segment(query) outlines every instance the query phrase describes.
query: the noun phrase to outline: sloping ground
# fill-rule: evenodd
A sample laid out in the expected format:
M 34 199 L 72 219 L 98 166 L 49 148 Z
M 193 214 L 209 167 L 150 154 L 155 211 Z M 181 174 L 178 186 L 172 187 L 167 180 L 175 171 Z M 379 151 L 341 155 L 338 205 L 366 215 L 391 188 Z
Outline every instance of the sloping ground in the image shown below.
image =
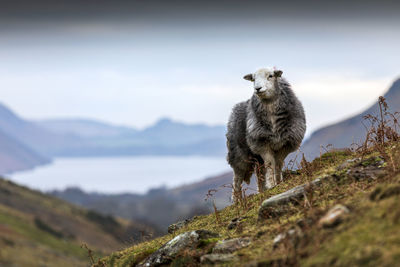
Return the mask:
M 120 219 L 103 215 L 74 206 L 56 198 L 17 185 L 9 181 L 0 178 L 0 266 L 85 266 L 89 264 L 88 252 L 80 247 L 83 242 L 98 255 L 103 255 L 117 249 L 120 249 L 150 233 L 151 229 L 145 226 L 132 224 Z
M 145 221 L 160 229 L 160 234 L 165 234 L 168 226 L 178 220 L 186 219 L 195 216 L 193 215 L 207 214 L 213 210 L 211 201 L 205 201 L 208 190 L 216 188 L 217 192 L 213 192 L 215 203 L 218 208 L 223 208 L 231 204 L 230 197 L 232 189 L 230 187 L 233 175 L 231 171 L 220 175 L 208 178 L 202 181 L 169 189 L 154 189 L 143 195 L 131 193 L 115 194 L 88 193 L 76 188 L 68 188 L 62 191 L 52 191 L 51 194 L 67 201 L 102 213 L 138 221 Z M 246 193 L 254 193 L 256 188 L 255 179 L 252 179 L 251 184 L 245 188 L 249 187 Z
M 384 158 L 375 151 L 361 157 L 348 151 L 330 152 L 310 163 L 303 164 L 303 168 L 296 174 L 287 175 L 288 181 L 261 194 L 253 195 L 243 200 L 241 204 L 229 206 L 215 214 L 195 217 L 187 225 L 173 233 L 148 242 L 144 242 L 122 251 L 116 252 L 98 262 L 95 266 L 134 266 L 146 260 L 154 262 L 167 253 L 165 249 L 169 246 L 179 248 L 179 240 L 185 239 L 180 234 L 196 230 L 208 230 L 220 236 L 203 240 L 194 247 L 187 247 L 164 259 L 167 264 L 173 266 L 196 266 L 213 262 L 225 266 L 397 266 L 400 261 L 400 181 L 399 169 L 400 162 L 400 143 L 390 148 Z M 302 197 L 278 206 L 269 213 L 259 213 L 260 204 L 266 199 L 305 183 L 305 192 Z M 343 205 L 349 212 L 330 225 L 322 224 L 321 220 L 331 208 L 338 204 Z M 227 254 L 216 254 L 216 244 L 221 247 L 222 240 L 239 238 L 243 244 L 250 240 L 250 244 L 233 249 Z M 308 183 L 318 177 L 322 177 L 321 182 L 312 186 Z M 152 254 L 169 241 L 172 241 L 158 254 Z M 243 218 L 233 225 L 232 221 L 239 217 Z M 279 234 L 284 234 L 282 240 L 275 239 Z

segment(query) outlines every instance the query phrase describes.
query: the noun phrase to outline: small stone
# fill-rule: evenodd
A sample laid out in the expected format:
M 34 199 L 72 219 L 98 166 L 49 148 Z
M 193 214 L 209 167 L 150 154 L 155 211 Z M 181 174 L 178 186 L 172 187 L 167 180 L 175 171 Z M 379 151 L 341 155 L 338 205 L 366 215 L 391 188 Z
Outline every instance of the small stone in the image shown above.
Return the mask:
M 193 220 L 190 219 L 185 219 L 187 220 L 180 221 L 174 224 L 171 224 L 168 228 L 168 233 L 172 234 L 173 233 L 182 228 L 188 224 Z
M 215 253 L 211 254 L 204 255 L 200 258 L 200 262 L 203 264 L 219 264 L 232 261 L 237 259 L 237 256 L 230 254 L 213 254 Z
M 215 246 L 213 250 L 213 253 L 231 253 L 245 247 L 249 246 L 251 242 L 250 238 L 233 238 L 235 239 L 230 239 L 219 241 Z
M 340 204 L 339 204 L 337 205 L 336 205 L 328 211 L 326 215 L 321 218 L 318 223 L 320 227 L 326 227 L 324 228 L 334 227 L 341 223 L 343 220 L 346 214 L 350 213 L 349 212 L 348 208 Z
M 301 229 L 296 227 L 297 228 L 293 228 L 284 233 L 281 233 L 276 236 L 273 241 L 273 248 L 275 249 L 285 240 L 289 240 L 295 247 L 298 243 L 299 239 L 303 236 L 303 231 L 302 233 Z
M 273 242 L 273 246 L 274 248 L 278 247 L 278 246 L 286 237 L 286 233 L 282 233 L 278 234 L 274 239 Z

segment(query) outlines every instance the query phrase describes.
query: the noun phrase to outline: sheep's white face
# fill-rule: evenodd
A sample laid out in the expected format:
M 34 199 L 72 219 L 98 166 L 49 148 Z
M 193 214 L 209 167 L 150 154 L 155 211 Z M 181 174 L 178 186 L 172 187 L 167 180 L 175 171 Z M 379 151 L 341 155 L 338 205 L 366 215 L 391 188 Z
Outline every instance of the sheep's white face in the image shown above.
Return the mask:
M 272 69 L 265 68 L 257 70 L 254 74 L 244 75 L 244 79 L 254 82 L 254 92 L 260 99 L 267 100 L 273 100 L 278 95 L 279 91 L 277 80 L 282 76 L 282 71 Z

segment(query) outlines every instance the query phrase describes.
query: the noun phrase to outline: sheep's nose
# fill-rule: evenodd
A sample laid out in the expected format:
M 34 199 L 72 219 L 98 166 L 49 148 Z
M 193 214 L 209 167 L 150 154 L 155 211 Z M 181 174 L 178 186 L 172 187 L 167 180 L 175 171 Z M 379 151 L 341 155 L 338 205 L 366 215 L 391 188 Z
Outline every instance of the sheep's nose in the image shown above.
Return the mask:
M 261 87 L 257 87 L 254 89 L 258 92 L 263 88 Z

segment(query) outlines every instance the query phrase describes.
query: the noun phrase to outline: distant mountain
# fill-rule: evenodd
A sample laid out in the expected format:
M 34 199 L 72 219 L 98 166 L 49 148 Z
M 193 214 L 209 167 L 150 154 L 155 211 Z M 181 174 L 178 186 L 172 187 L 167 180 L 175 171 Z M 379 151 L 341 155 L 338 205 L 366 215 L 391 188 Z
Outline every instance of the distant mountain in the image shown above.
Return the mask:
M 225 140 L 225 126 L 209 126 L 202 124 L 187 124 L 179 122 L 173 121 L 167 118 L 163 118 L 153 125 L 137 133 L 135 137 L 142 141 L 140 143 L 157 144 L 167 146 L 176 146 L 200 143 L 205 140 L 211 140 L 220 138 Z
M 329 144 L 332 144 L 334 148 L 340 148 L 349 147 L 354 142 L 360 144 L 366 138 L 366 130 L 362 123 L 366 121 L 362 117 L 368 114 L 378 115 L 379 109 L 377 101 L 376 103 L 359 114 L 358 114 L 340 122 L 324 127 L 314 132 L 304 143 L 301 149 L 307 157 L 310 160 L 319 155 L 321 145 L 325 146 Z M 392 113 L 396 112 L 400 112 L 400 79 L 398 78 L 384 95 Z
M 132 128 L 117 126 L 93 120 L 70 120 L 66 119 L 60 120 L 55 119 L 36 122 L 38 126 L 42 127 L 54 134 L 60 134 L 67 135 L 72 134 L 79 139 L 81 145 L 75 146 L 65 146 L 54 155 L 71 157 L 78 156 L 97 156 L 146 155 L 222 155 L 226 152 L 225 143 L 225 126 L 210 126 L 202 124 L 187 124 L 163 118 L 151 126 L 142 130 L 136 130 Z
M 131 135 L 137 132 L 134 128 L 131 128 L 123 126 L 118 126 L 109 124 L 95 120 L 87 119 L 46 119 L 48 120 L 35 121 L 38 125 L 45 129 L 55 133 L 67 135 L 74 135 L 85 138 L 104 137 L 117 137 L 127 135 Z
M 30 168 L 49 162 L 51 158 L 59 156 L 71 157 L 82 156 L 119 156 L 158 155 L 221 155 L 225 153 L 225 126 L 209 126 L 201 124 L 187 124 L 174 121 L 165 118 L 160 120 L 153 125 L 141 131 L 129 127 L 114 125 L 95 120 L 83 119 L 56 119 L 36 121 L 31 121 L 21 118 L 5 105 L 0 104 L 0 173 L 6 173 Z
M 78 147 L 82 145 L 82 141 L 75 136 L 70 135 L 53 133 L 39 126 L 35 123 L 21 118 L 4 105 L 0 103 L 0 129 L 9 136 L 13 138 L 31 149 L 44 156 L 51 157 L 62 151 L 65 147 L 72 148 Z
M 148 224 L 133 222 L 110 216 L 106 216 L 91 210 L 87 210 L 65 202 L 59 199 L 15 184 L 0 177 L 0 266 L 88 266 L 89 262 L 87 251 L 79 247 L 84 243 L 93 250 L 94 256 L 98 257 L 108 252 L 119 249 L 129 244 L 133 244 L 154 233 L 154 231 Z
M 51 160 L 35 152 L 30 148 L 11 137 L 4 133 L 5 132 L 0 131 L 0 173 L 7 173 L 29 169 L 34 167 L 38 165 L 49 163 Z

